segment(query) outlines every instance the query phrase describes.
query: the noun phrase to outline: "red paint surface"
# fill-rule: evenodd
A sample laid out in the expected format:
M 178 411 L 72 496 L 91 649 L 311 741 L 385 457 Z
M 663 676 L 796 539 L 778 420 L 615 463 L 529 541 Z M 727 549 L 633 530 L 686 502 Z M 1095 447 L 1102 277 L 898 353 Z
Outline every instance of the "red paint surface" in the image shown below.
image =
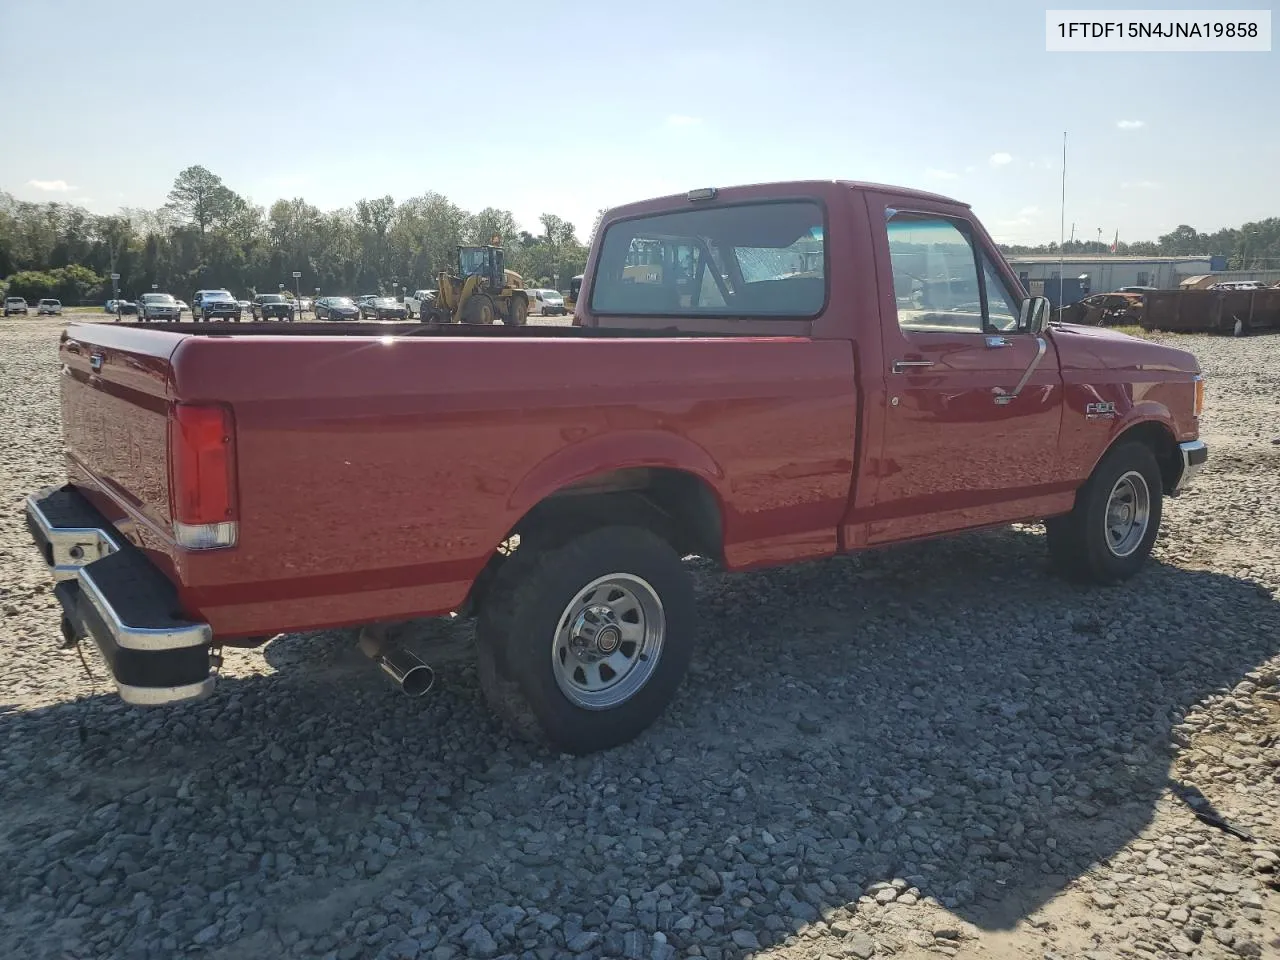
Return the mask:
M 933 195 L 841 183 L 818 182 L 726 189 L 721 200 L 810 196 L 826 205 L 830 263 L 828 308 L 813 321 L 708 319 L 681 323 L 681 329 L 736 337 L 605 339 L 288 336 L 187 336 L 156 330 L 73 323 L 63 351 L 63 408 L 71 477 L 177 581 L 187 613 L 207 619 L 218 635 L 233 637 L 444 613 L 457 607 L 494 549 L 533 505 L 566 485 L 619 467 L 660 466 L 686 471 L 705 482 L 721 508 L 726 562 L 734 570 L 830 555 L 843 549 L 1061 513 L 1115 434 L 1129 423 L 1157 419 L 1183 440 L 1193 437 L 1191 378 L 1198 368 L 1190 354 L 1088 328 L 1048 332 L 1046 356 L 1016 402 L 1002 408 L 992 401 L 993 387 L 1013 388 L 1034 352 L 1034 338 L 1022 334 L 1013 349 L 985 351 L 979 334 L 934 335 L 905 344 L 898 329 L 878 203 L 896 198 L 968 218 L 968 207 Z M 234 412 L 239 541 L 232 550 L 179 551 L 169 536 L 165 410 L 172 401 L 228 403 Z M 924 374 L 893 375 L 889 365 L 909 348 L 936 361 Z M 1115 421 L 1086 420 L 1083 405 L 1100 397 L 1118 403 Z M 579 325 L 597 325 L 589 310 L 594 250 L 575 316 Z M 611 217 L 681 206 L 682 196 L 619 209 Z M 1001 270 L 1008 269 L 978 223 L 975 232 Z M 90 371 L 88 352 L 104 353 L 103 370 Z M 671 321 L 636 320 L 631 327 L 668 326 Z

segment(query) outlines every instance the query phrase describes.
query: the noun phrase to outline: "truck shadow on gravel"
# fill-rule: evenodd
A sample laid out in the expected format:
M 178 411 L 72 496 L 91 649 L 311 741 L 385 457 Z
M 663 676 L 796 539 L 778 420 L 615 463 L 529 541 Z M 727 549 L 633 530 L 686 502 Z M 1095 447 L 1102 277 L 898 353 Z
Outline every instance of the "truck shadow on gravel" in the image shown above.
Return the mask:
M 1077 588 L 1050 576 L 1036 531 L 1010 529 L 738 577 L 697 573 L 705 628 L 692 673 L 670 711 L 643 739 L 607 754 L 573 760 L 510 740 L 484 707 L 466 650 L 469 625 L 432 622 L 417 630 L 414 643 L 429 660 L 433 644 L 453 648 L 425 700 L 401 697 L 341 632 L 279 638 L 263 651 L 227 651 L 231 673 L 264 656 L 276 674 L 223 678 L 213 700 L 160 712 L 134 712 L 103 696 L 5 717 L 1 798 L 7 812 L 0 844 L 0 906 L 9 914 L 0 954 L 42 956 L 62 942 L 123 957 L 196 945 L 213 957 L 253 954 L 428 957 L 440 945 L 477 956 L 518 955 L 532 943 L 572 954 L 671 956 L 697 943 L 710 960 L 748 955 L 820 922 L 888 908 L 865 899 L 934 902 L 982 929 L 1007 929 L 1144 830 L 1167 784 L 1177 726 L 1199 700 L 1232 687 L 1280 648 L 1280 606 L 1252 582 L 1155 562 L 1135 581 L 1113 589 Z M 1214 803 L 1215 783 L 1193 783 Z M 95 922 L 117 909 L 119 925 Z

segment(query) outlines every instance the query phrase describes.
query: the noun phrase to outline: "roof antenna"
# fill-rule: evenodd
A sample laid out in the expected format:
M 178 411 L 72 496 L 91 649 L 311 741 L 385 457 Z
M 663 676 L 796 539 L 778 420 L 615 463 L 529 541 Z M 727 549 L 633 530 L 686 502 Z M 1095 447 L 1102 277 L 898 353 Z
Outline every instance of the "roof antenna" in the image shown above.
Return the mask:
M 1065 227 L 1065 203 L 1067 132 L 1064 130 L 1063 139 L 1062 185 L 1062 195 L 1060 213 L 1060 239 L 1059 246 L 1060 258 L 1058 307 L 1060 311 L 1065 305 L 1064 285 L 1065 281 L 1065 253 L 1064 249 Z

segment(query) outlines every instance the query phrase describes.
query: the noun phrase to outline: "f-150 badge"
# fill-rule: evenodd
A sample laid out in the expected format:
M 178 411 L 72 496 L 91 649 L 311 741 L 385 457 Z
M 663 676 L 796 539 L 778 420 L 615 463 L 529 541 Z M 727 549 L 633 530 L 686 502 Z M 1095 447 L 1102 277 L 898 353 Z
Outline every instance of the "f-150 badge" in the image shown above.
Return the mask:
M 1114 417 L 1115 413 L 1115 406 L 1114 402 L 1101 402 L 1091 402 L 1086 405 L 1086 415 L 1087 419 L 1109 419 Z

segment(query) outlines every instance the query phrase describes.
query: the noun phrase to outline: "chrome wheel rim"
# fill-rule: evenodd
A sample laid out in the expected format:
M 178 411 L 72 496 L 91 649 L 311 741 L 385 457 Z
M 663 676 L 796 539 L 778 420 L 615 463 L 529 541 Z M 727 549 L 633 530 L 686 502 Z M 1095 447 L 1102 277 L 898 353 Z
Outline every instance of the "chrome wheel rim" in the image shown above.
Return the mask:
M 607 710 L 627 702 L 647 683 L 657 668 L 665 638 L 665 614 L 659 595 L 648 582 L 632 574 L 614 573 L 596 579 L 577 592 L 563 611 L 553 638 L 551 653 L 553 671 L 560 690 L 574 705 L 587 710 Z
M 1117 480 L 1109 496 L 1106 509 L 1106 536 L 1108 548 L 1112 554 L 1118 557 L 1126 557 L 1135 552 L 1143 541 L 1150 521 L 1150 492 L 1145 478 L 1138 471 L 1128 471 Z

